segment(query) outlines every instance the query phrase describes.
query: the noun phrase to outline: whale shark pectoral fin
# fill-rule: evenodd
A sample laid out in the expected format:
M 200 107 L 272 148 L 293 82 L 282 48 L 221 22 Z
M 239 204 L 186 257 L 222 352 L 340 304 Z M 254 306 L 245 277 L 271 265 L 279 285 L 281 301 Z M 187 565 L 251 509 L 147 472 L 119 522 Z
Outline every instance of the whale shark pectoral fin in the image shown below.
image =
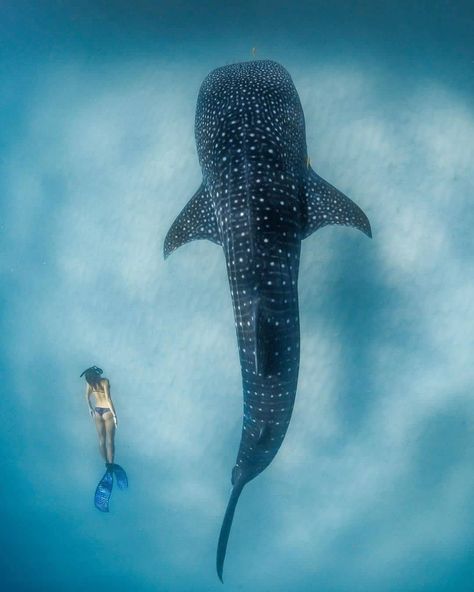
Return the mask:
M 355 227 L 371 238 L 372 234 L 370 223 L 366 215 L 359 206 L 309 168 L 304 187 L 302 214 L 303 219 L 302 228 L 302 239 L 310 236 L 313 232 L 326 225 L 337 224 Z
M 166 236 L 164 243 L 164 255 L 165 259 L 175 250 L 182 245 L 193 240 L 203 239 L 207 239 L 220 245 L 222 244 L 212 201 L 208 191 L 203 183 L 195 194 L 183 209 L 171 226 Z

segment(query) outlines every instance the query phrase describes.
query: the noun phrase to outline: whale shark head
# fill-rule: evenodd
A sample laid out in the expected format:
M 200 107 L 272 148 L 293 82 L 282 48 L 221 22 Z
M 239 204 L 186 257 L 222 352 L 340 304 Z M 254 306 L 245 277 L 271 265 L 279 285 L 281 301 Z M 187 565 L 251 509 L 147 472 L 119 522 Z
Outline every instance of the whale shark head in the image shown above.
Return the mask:
M 204 174 L 220 173 L 230 158 L 238 164 L 239 159 L 250 160 L 258 153 L 277 161 L 285 152 L 298 154 L 298 162 L 302 167 L 306 158 L 306 149 L 304 119 L 299 98 L 290 75 L 282 65 L 270 60 L 258 60 L 224 66 L 214 70 L 203 80 L 198 97 L 195 124 L 195 132 L 198 155 Z M 261 151 L 264 147 L 268 148 L 266 155 Z M 299 151 L 304 152 L 304 157 L 300 156 Z

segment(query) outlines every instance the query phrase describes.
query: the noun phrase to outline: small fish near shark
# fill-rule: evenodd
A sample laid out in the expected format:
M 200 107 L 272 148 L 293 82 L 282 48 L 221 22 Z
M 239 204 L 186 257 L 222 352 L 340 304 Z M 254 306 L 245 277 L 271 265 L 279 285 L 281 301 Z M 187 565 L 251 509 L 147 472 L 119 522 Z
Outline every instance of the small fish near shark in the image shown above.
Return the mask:
M 181 245 L 196 239 L 207 239 L 223 247 L 233 306 L 242 377 L 244 406 L 241 440 L 231 479 L 232 490 L 219 536 L 216 564 L 218 575 L 222 582 L 223 567 L 230 530 L 237 502 L 245 485 L 263 471 L 275 457 L 287 432 L 295 400 L 299 367 L 299 341 L 298 276 L 301 241 L 322 227 L 332 224 L 351 226 L 372 237 L 369 219 L 356 204 L 312 170 L 307 152 L 304 115 L 296 89 L 288 72 L 275 61 L 257 60 L 221 67 L 211 72 L 202 83 L 197 102 L 195 129 L 197 149 L 203 176 L 202 184 L 171 226 L 164 243 L 165 259 Z

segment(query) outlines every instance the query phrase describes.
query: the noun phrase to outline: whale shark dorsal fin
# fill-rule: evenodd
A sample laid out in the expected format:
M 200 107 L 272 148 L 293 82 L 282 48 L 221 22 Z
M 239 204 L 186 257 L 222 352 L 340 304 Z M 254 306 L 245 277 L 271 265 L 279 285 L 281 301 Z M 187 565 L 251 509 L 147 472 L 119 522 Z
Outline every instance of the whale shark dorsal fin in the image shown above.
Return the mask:
M 260 425 L 258 434 L 257 439 L 257 444 L 261 445 L 264 444 L 268 437 L 270 433 L 270 428 L 269 424 L 266 422 Z
M 217 244 L 222 244 L 212 201 L 208 191 L 203 183 L 195 194 L 183 209 L 171 226 L 166 236 L 164 243 L 164 255 L 165 259 L 175 250 L 182 245 L 193 240 L 203 239 L 207 239 Z
M 256 298 L 253 307 L 254 336 L 255 344 L 254 356 L 255 362 L 255 370 L 257 375 L 270 376 L 274 370 L 275 361 L 274 356 L 278 348 L 278 337 L 276 334 L 274 325 L 269 318 L 260 299 Z
M 350 199 L 318 175 L 309 167 L 308 172 L 304 185 L 302 215 L 303 219 L 302 230 L 302 238 L 308 237 L 315 231 L 324 226 L 333 224 L 352 226 L 364 232 L 367 236 L 372 237 L 370 222 L 362 209 Z

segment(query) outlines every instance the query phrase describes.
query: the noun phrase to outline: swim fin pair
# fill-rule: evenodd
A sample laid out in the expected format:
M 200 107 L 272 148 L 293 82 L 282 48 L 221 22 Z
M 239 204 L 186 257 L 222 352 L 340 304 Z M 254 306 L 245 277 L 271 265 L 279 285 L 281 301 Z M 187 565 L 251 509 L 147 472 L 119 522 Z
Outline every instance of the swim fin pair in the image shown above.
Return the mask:
M 128 486 L 128 479 L 125 470 L 120 465 L 113 463 L 106 463 L 106 471 L 102 478 L 98 484 L 95 493 L 94 501 L 96 508 L 102 512 L 109 512 L 109 501 L 111 496 L 113 485 L 113 476 L 115 475 L 118 487 L 122 490 L 126 489 Z

